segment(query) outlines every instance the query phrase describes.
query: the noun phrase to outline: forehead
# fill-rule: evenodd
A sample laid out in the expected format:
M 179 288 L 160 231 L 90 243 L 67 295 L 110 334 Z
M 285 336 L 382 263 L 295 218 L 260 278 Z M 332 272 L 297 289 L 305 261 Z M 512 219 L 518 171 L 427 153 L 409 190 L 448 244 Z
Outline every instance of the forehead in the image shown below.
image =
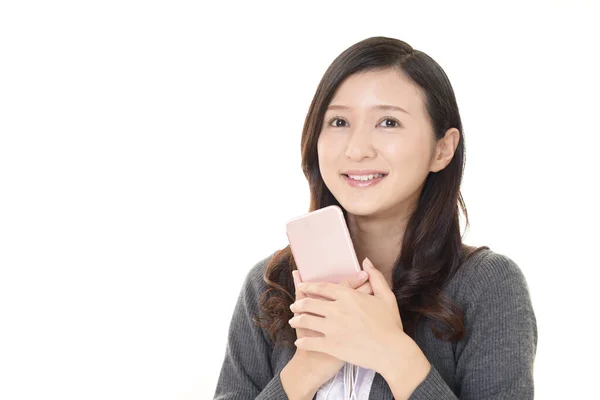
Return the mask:
M 332 105 L 342 105 L 350 107 L 354 110 L 358 111 L 367 110 L 373 106 L 382 104 L 399 106 L 408 111 L 410 115 L 422 114 L 424 109 L 424 98 L 421 89 L 403 73 L 395 69 L 390 69 L 362 72 L 354 74 L 349 77 L 339 86 L 330 103 Z

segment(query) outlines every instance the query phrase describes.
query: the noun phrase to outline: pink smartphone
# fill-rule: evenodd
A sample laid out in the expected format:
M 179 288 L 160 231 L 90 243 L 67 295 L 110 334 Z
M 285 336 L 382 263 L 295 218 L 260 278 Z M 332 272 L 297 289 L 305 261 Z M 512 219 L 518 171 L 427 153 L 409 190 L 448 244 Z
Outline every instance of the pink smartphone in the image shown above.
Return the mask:
M 347 226 L 341 209 L 334 205 L 320 209 L 290 220 L 286 226 L 287 235 L 295 262 L 303 282 L 316 282 L 323 281 L 335 283 L 339 283 L 346 279 L 355 275 L 361 270 Z

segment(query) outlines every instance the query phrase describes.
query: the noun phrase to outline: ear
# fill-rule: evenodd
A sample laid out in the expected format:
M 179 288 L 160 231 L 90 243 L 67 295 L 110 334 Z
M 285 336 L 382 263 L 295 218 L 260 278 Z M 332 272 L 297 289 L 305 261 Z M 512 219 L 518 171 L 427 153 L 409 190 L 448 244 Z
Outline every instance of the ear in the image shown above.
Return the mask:
M 451 128 L 446 131 L 445 136 L 436 143 L 436 147 L 434 157 L 431 164 L 430 169 L 431 172 L 438 172 L 444 169 L 452 160 L 460 139 L 460 133 L 458 129 L 454 128 Z

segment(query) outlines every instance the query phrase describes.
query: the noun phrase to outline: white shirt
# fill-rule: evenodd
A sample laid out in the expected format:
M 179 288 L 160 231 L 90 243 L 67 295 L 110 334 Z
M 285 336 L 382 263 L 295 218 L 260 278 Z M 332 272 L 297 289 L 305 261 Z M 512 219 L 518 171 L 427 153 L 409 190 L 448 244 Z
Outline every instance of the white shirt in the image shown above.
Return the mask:
M 344 367 L 340 369 L 336 375 L 327 382 L 321 386 L 317 392 L 316 400 L 345 400 L 350 399 L 351 387 L 349 378 L 345 383 L 344 374 L 350 375 L 354 369 L 355 382 L 354 389 L 357 393 L 351 399 L 360 400 L 368 400 L 370 391 L 375 375 L 375 371 L 355 366 L 346 362 Z

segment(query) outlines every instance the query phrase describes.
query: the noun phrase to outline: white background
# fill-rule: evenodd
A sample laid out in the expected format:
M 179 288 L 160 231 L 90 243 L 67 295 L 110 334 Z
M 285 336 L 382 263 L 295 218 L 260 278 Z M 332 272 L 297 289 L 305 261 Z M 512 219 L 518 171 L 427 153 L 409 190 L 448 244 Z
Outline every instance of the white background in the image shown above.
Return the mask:
M 468 155 L 463 190 L 472 223 L 465 242 L 485 245 L 516 260 L 526 275 L 538 321 L 539 340 L 535 371 L 537 399 L 600 398 L 598 387 L 598 203 L 599 108 L 598 1 L 496 2 L 360 2 L 237 3 L 120 0 L 116 1 L 4 1 L 0 6 L 0 399 L 212 399 L 224 352 L 229 321 L 243 279 L 253 264 L 285 245 L 284 221 L 308 210 L 308 189 L 300 168 L 300 132 L 310 102 L 324 70 L 342 50 L 364 38 L 381 35 L 399 38 L 432 56 L 445 69 L 455 89 L 463 119 Z

